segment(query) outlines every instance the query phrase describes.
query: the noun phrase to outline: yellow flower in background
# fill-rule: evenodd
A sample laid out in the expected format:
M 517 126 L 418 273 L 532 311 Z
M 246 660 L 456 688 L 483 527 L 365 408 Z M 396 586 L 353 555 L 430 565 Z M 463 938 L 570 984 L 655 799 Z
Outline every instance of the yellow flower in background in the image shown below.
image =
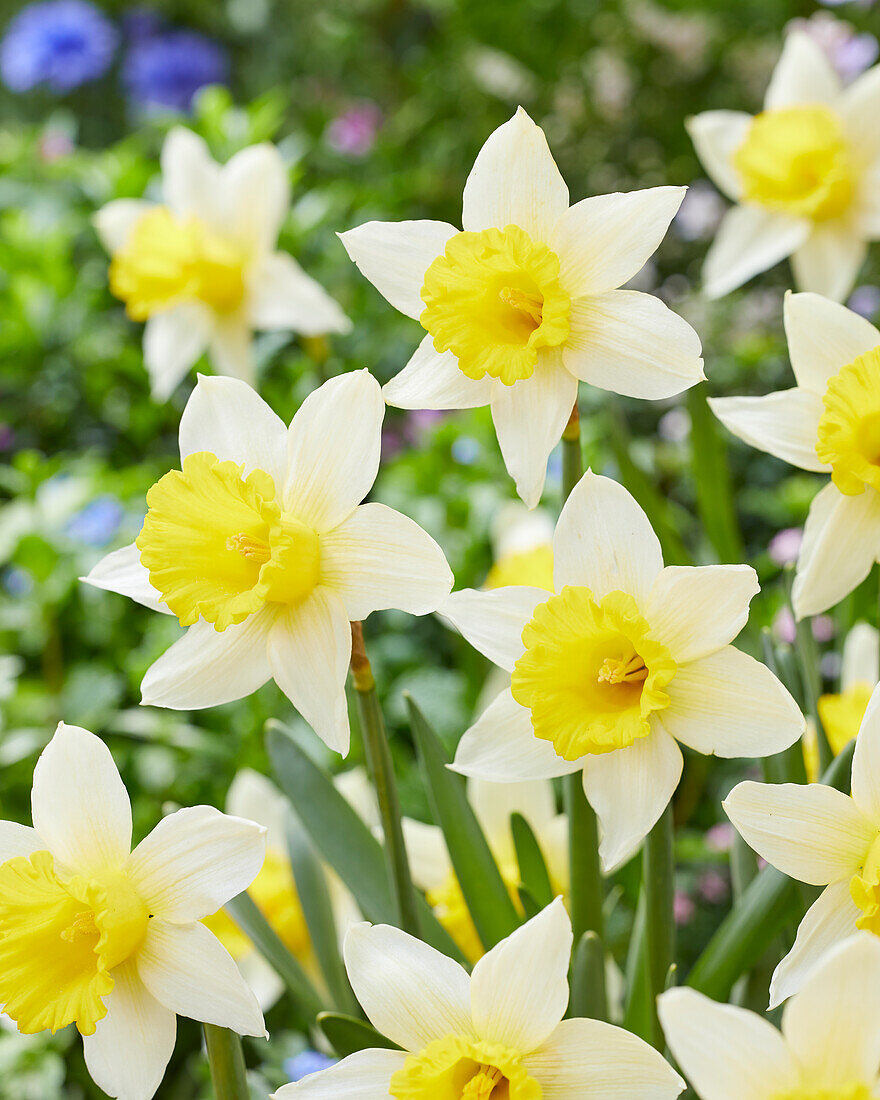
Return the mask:
M 148 1100 L 157 1091 L 174 1048 L 177 1014 L 257 1037 L 267 1034 L 259 1006 L 228 953 L 201 921 L 251 884 L 265 856 L 265 828 L 206 806 L 183 809 L 165 818 L 132 852 L 132 807 L 108 748 L 89 731 L 61 723 L 36 764 L 32 791 L 33 827 L 0 821 L 0 1002 L 19 1030 L 28 1034 L 75 1025 L 84 1038 L 85 1061 L 92 1078 L 106 1092 L 120 1100 Z
M 540 508 L 529 510 L 517 502 L 508 502 L 500 510 L 493 524 L 492 539 L 494 562 L 485 580 L 485 587 L 490 589 L 514 585 L 524 585 L 553 591 L 553 559 L 552 540 L 554 523 L 549 513 Z
M 275 251 L 276 240 L 290 207 L 289 174 L 278 150 L 268 143 L 247 147 L 222 166 L 213 161 L 203 140 L 186 128 L 174 127 L 166 139 L 161 156 L 163 204 L 126 199 L 109 202 L 94 216 L 96 231 L 111 257 L 109 276 L 111 292 L 125 303 L 129 317 L 144 323 L 144 356 L 155 398 L 165 400 L 205 350 L 215 371 L 254 383 L 253 330 L 288 329 L 306 336 L 348 332 L 351 324 L 335 301 L 286 253 Z
M 704 266 L 705 292 L 719 298 L 790 255 L 797 287 L 840 301 L 853 287 L 867 252 L 867 242 L 880 239 L 880 137 L 876 121 L 880 103 L 880 67 L 870 68 L 845 89 L 819 44 L 804 31 L 790 32 L 767 90 L 763 112 L 754 117 L 739 111 L 719 110 L 704 112 L 689 120 L 688 129 L 704 167 L 718 188 L 736 203 L 723 220 Z

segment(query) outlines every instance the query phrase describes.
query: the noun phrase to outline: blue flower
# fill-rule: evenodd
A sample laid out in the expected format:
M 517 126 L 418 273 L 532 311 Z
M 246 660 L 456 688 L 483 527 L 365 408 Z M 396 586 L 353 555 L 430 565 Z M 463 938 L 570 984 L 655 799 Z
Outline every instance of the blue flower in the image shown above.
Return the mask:
M 284 1061 L 284 1069 L 291 1081 L 296 1082 L 310 1075 L 326 1069 L 335 1064 L 336 1060 L 316 1051 L 306 1050 L 294 1057 Z
M 119 33 L 113 24 L 94 6 L 86 0 L 45 0 L 25 7 L 9 24 L 0 46 L 0 73 L 4 82 L 14 92 L 24 92 L 44 83 L 55 93 L 64 93 L 102 76 L 110 66 L 118 45 Z
M 195 94 L 206 85 L 228 83 L 229 65 L 227 54 L 219 44 L 197 32 L 186 30 L 172 30 L 134 41 L 124 60 L 122 74 L 125 86 L 132 99 L 141 106 L 151 108 L 166 108 L 183 112 L 189 112 Z
M 97 498 L 88 504 L 68 521 L 65 532 L 70 539 L 85 545 L 99 548 L 107 545 L 114 536 L 120 525 L 124 516 L 122 505 L 114 498 L 106 495 Z

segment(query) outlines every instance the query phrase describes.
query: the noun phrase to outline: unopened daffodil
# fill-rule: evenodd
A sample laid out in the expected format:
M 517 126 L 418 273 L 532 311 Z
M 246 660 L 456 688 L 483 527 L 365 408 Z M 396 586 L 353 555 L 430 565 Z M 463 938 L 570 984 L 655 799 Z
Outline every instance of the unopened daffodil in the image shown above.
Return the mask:
M 867 242 L 880 239 L 880 132 L 876 123 L 880 104 L 880 65 L 865 72 L 845 89 L 820 45 L 805 31 L 790 32 L 767 90 L 763 111 L 755 117 L 740 111 L 712 110 L 690 119 L 688 128 L 702 164 L 718 188 L 737 204 L 724 217 L 704 267 L 705 292 L 712 298 L 724 295 L 789 256 L 799 290 L 814 291 L 839 301 L 850 292 L 867 253 Z
M 674 1100 L 685 1085 L 660 1054 L 636 1036 L 613 1025 L 593 1019 L 563 1019 L 569 999 L 567 976 L 572 942 L 571 925 L 560 898 L 484 955 L 469 974 L 457 963 L 395 927 L 355 925 L 346 937 L 344 957 L 351 986 L 373 1026 L 402 1049 L 359 1051 L 330 1068 L 279 1089 L 274 1100 L 338 1100 L 342 1098 L 418 1100 L 607 1100 L 612 1091 L 617 1100 Z
M 585 794 L 598 816 L 602 831 L 600 854 L 609 872 L 631 856 L 666 807 L 679 781 L 683 763 L 678 741 L 699 752 L 729 757 L 773 755 L 793 743 L 804 731 L 804 720 L 788 691 L 764 665 L 730 645 L 747 621 L 749 602 L 759 589 L 755 572 L 748 566 L 663 567 L 660 544 L 643 511 L 622 485 L 588 471 L 568 498 L 556 527 L 553 542 L 555 592 L 525 587 L 453 593 L 440 610 L 482 654 L 512 674 L 510 689 L 501 693 L 460 740 L 453 765 L 458 771 L 502 783 L 582 772 Z
M 144 355 L 155 398 L 166 399 L 206 349 L 215 372 L 254 381 L 253 330 L 288 329 L 308 336 L 347 332 L 351 325 L 339 306 L 287 253 L 275 251 L 277 238 L 290 206 L 289 176 L 277 148 L 267 143 L 245 148 L 222 167 L 212 159 L 202 138 L 178 126 L 169 133 L 161 154 L 163 204 L 122 198 L 106 205 L 95 216 L 95 228 L 111 257 L 110 289 L 124 303 L 132 320 L 145 322 Z
M 261 1008 L 226 950 L 201 921 L 251 884 L 265 856 L 265 829 L 204 805 L 178 811 L 163 819 L 132 851 L 132 815 L 128 795 L 107 747 L 89 731 L 61 723 L 35 767 L 32 795 L 33 828 L 3 820 L 0 828 L 0 1005 L 21 1032 L 28 1034 L 75 1025 L 83 1037 L 86 1066 L 95 1082 L 110 1096 L 125 1100 L 149 1100 L 158 1089 L 175 1044 L 177 1014 L 253 1036 L 266 1035 Z
M 463 231 L 441 221 L 369 222 L 340 236 L 356 265 L 396 309 L 420 321 L 427 334 L 404 370 L 384 388 L 387 403 L 406 409 L 455 409 L 490 405 L 502 455 L 522 499 L 531 508 L 540 500 L 549 453 L 558 443 L 576 400 L 579 380 L 625 395 L 653 399 L 675 396 L 703 378 L 700 340 L 694 330 L 653 295 L 619 288 L 636 274 L 658 247 L 684 196 L 684 187 L 663 187 L 586 198 L 570 207 L 568 189 L 549 150 L 544 133 L 521 108 L 489 137 L 479 154 L 463 191 Z
M 95 586 L 122 593 L 156 610 L 174 614 L 188 630 L 147 672 L 142 685 L 143 703 L 177 709 L 198 709 L 242 698 L 273 677 L 303 717 L 330 747 L 345 755 L 350 737 L 345 681 L 351 654 L 351 623 L 379 609 L 394 608 L 422 615 L 434 610 L 452 587 L 452 576 L 441 549 L 415 522 L 380 503 L 361 504 L 378 474 L 384 405 L 379 385 L 365 369 L 332 379 L 307 396 L 288 428 L 247 384 L 234 379 L 201 377 L 183 413 L 180 426 L 181 469 L 166 474 L 147 493 L 148 516 L 135 543 L 106 556 L 85 579 Z
M 880 332 L 863 317 L 815 293 L 787 294 L 784 309 L 785 328 L 796 387 L 763 396 L 711 398 L 712 411 L 729 430 L 747 443 L 804 470 L 830 475 L 830 481 L 818 492 L 811 505 L 798 558 L 792 596 L 794 611 L 798 619 L 827 610 L 848 595 L 867 575 L 875 561 L 880 559 Z

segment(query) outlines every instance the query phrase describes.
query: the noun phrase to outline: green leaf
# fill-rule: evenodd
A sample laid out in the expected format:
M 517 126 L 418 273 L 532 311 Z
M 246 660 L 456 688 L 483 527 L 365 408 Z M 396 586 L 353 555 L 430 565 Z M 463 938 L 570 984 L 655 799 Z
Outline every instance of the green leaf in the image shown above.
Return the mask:
M 579 1018 L 605 1019 L 606 1010 L 605 975 L 605 959 L 602 941 L 594 931 L 589 931 L 583 934 L 575 949 L 571 966 L 569 1016 Z
M 344 1014 L 324 1012 L 318 1016 L 318 1025 L 340 1059 L 364 1049 L 402 1049 L 377 1031 L 368 1022 Z
M 366 920 L 375 923 L 396 924 L 396 911 L 390 888 L 382 847 L 356 812 L 337 790 L 330 776 L 312 760 L 280 723 L 271 720 L 267 725 L 267 749 L 278 784 L 293 804 L 317 851 L 336 872 L 353 895 Z M 423 939 L 438 950 L 462 963 L 466 960 L 449 935 L 439 923 L 422 895 L 418 894 L 419 921 Z
M 631 933 L 626 964 L 626 998 L 623 1024 L 625 1028 L 647 1041 L 651 1031 L 651 1018 L 649 1000 L 647 992 L 646 929 L 646 897 L 644 891 L 640 891 Z
M 541 912 L 541 908 L 532 895 L 524 885 L 518 885 L 517 891 L 525 920 L 529 920 Z
M 707 383 L 701 383 L 687 391 L 686 401 L 691 423 L 691 435 L 692 473 L 695 484 L 698 510 L 704 528 L 721 562 L 739 562 L 745 559 L 735 504 L 726 442 L 717 420 L 707 404 Z
M 541 910 L 553 901 L 554 893 L 545 861 L 538 842 L 528 822 L 520 813 L 514 813 L 511 818 L 511 828 L 519 869 L 521 882 Z
M 426 721 L 411 696 L 406 696 L 412 730 L 435 818 L 441 826 L 453 866 L 466 903 L 483 946 L 488 950 L 519 927 L 520 920 L 485 838 L 468 801 L 464 778 L 448 768 L 449 758 L 439 738 Z

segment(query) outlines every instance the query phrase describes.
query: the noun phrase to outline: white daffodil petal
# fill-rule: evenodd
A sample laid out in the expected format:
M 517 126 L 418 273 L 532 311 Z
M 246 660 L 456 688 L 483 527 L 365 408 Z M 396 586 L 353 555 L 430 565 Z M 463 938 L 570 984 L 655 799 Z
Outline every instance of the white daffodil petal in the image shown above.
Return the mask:
M 542 349 L 536 370 L 532 377 L 508 386 L 499 383 L 493 388 L 491 402 L 492 417 L 505 465 L 516 485 L 517 492 L 528 508 L 533 508 L 539 503 L 544 486 L 549 455 L 559 442 L 577 398 L 578 380 L 564 368 L 560 349 Z
M 83 728 L 59 723 L 52 739 L 42 753 L 35 766 L 31 799 L 33 824 L 42 842 L 59 863 L 77 874 L 120 868 L 128 857 L 131 846 L 132 822 L 130 799 L 109 750 L 98 737 Z
M 143 350 L 145 365 L 150 376 L 152 397 L 158 401 L 165 401 L 170 397 L 186 374 L 202 355 L 209 343 L 211 326 L 210 316 L 204 306 L 194 303 L 180 305 L 150 317 L 145 324 L 143 339 Z
M 775 968 L 770 985 L 770 1009 L 774 1009 L 790 996 L 798 992 L 809 974 L 833 946 L 856 933 L 856 920 L 862 915 L 850 895 L 850 881 L 846 880 L 829 885 L 807 911 L 799 926 L 793 947 Z
M 548 593 L 542 589 L 525 586 L 505 586 L 500 588 L 486 591 L 466 589 L 452 593 L 439 608 L 440 614 L 454 626 L 472 646 L 494 663 L 507 671 L 512 671 L 515 663 L 524 652 L 522 633 L 525 626 L 531 619 L 537 606 L 547 601 Z
M 620 287 L 636 275 L 659 246 L 683 200 L 687 188 L 664 186 L 623 193 L 615 193 L 585 198 L 570 208 L 557 223 L 549 243 L 560 257 L 560 283 L 572 298 L 597 294 Z
M 773 1097 L 796 1094 L 800 1081 L 799 1067 L 779 1031 L 759 1014 L 735 1006 L 717 1003 L 695 990 L 682 987 L 668 990 L 658 998 L 658 1011 L 666 1040 L 678 1064 L 702 1100 L 769 1100 Z
M 372 221 L 340 234 L 340 238 L 350 257 L 364 276 L 375 286 L 391 305 L 407 316 L 418 319 L 425 308 L 421 293 L 426 271 L 436 258 L 443 254 L 448 240 L 459 232 L 446 222 L 426 220 L 417 221 L 387 222 Z
M 514 813 L 521 814 L 537 835 L 556 818 L 556 800 L 552 783 L 548 780 L 532 780 L 515 783 L 497 783 L 473 777 L 467 783 L 468 800 L 491 847 L 507 848 L 512 850 L 511 818 Z
M 255 822 L 267 828 L 266 842 L 268 846 L 284 851 L 289 801 L 267 777 L 249 768 L 242 768 L 235 775 L 227 792 L 225 812 L 235 817 Z
M 133 227 L 143 214 L 154 208 L 154 203 L 133 199 L 120 199 L 112 201 L 104 206 L 93 215 L 92 223 L 103 247 L 111 255 L 123 248 Z
M 749 845 L 760 855 L 783 873 L 806 883 L 823 886 L 845 878 L 847 882 L 863 863 L 877 831 L 859 810 L 852 798 L 824 784 L 768 784 L 746 781 L 737 785 L 723 802 L 723 808 L 734 825 Z
M 880 559 L 880 493 L 868 487 L 860 496 L 842 495 L 833 483 L 829 483 L 813 499 L 806 522 L 792 592 L 793 608 L 798 619 L 823 612 L 837 603 L 852 591 L 868 575 L 875 560 Z
M 654 582 L 663 567 L 661 546 L 645 513 L 624 487 L 609 478 L 594 474 L 588 470 L 569 496 L 558 520 L 553 542 L 554 558 L 554 582 L 557 593 L 566 585 L 587 586 L 598 601 L 610 592 L 619 590 L 631 594 L 639 605 L 644 606 Z
M 334 528 L 350 515 L 371 489 L 379 468 L 382 424 L 385 408 L 380 385 L 365 368 L 333 378 L 307 397 L 293 418 L 288 431 L 288 478 L 284 493 L 285 507 L 322 534 Z
M 404 409 L 448 410 L 481 407 L 490 403 L 494 380 L 488 375 L 479 380 L 469 378 L 459 368 L 457 358 L 449 351 L 440 353 L 435 350 L 432 337 L 429 333 L 422 340 L 418 348 L 402 371 L 384 386 L 383 394 L 387 404 Z
M 860 75 L 843 91 L 837 107 L 851 138 L 856 140 L 862 153 L 876 157 L 880 154 L 880 137 L 875 126 L 870 125 L 872 120 L 876 119 L 880 110 L 880 66 L 875 65 Z
M 177 125 L 169 133 L 165 140 L 161 154 L 162 185 L 165 202 L 177 217 L 182 218 L 189 216 L 208 217 L 212 222 L 220 184 L 220 167 L 212 158 L 203 139 L 190 130 Z
M 345 693 L 345 683 L 351 656 L 351 633 L 350 622 L 340 596 L 321 585 L 300 604 L 286 608 L 278 616 L 269 635 L 268 660 L 275 681 L 302 716 L 329 747 L 345 756 L 349 749 L 350 731 Z
M 249 320 L 242 312 L 226 316 L 214 315 L 209 342 L 209 359 L 215 373 L 242 380 L 250 385 L 255 385 L 256 371 L 253 350 L 251 326 Z
M 703 269 L 704 291 L 709 298 L 719 298 L 740 286 L 755 275 L 767 270 L 802 246 L 809 236 L 811 227 L 809 222 L 792 218 L 754 206 L 735 206 L 725 214 L 707 255 Z
M 805 731 L 805 721 L 796 703 L 786 688 L 767 666 L 732 646 L 726 646 L 720 650 L 679 667 L 667 690 L 671 704 L 660 716 L 667 731 L 680 742 L 702 753 L 727 757 L 762 757 L 782 751 L 795 742 Z
M 160 602 L 160 593 L 150 584 L 149 573 L 141 563 L 140 552 L 133 543 L 108 554 L 98 562 L 86 576 L 79 579 L 95 587 L 124 595 L 153 610 L 167 614 L 172 614 L 167 606 Z
M 796 284 L 799 290 L 814 292 L 835 301 L 843 300 L 853 288 L 868 252 L 868 244 L 859 230 L 848 226 L 820 225 L 813 230 L 807 240 L 792 253 L 791 262 Z
M 411 519 L 382 504 L 370 503 L 359 507 L 340 525 L 321 537 L 321 583 L 333 589 L 342 599 L 349 621 L 363 620 L 373 611 L 395 608 L 421 616 L 434 611 L 451 592 L 453 577 L 442 551 L 433 538 Z
M 219 188 L 215 199 L 220 220 L 216 228 L 235 241 L 252 255 L 269 252 L 273 249 L 290 206 L 290 186 L 288 170 L 277 147 L 266 141 L 240 150 L 219 170 Z
M 251 325 L 258 330 L 288 329 L 306 336 L 316 336 L 331 333 L 345 333 L 351 330 L 351 323 L 335 300 L 286 253 L 276 252 L 265 256 L 251 273 L 249 279 Z
M 732 642 L 744 627 L 748 619 L 750 601 L 760 590 L 757 575 L 752 567 L 745 565 L 713 565 L 698 567 L 668 566 L 658 574 L 651 589 L 645 613 L 653 634 L 669 649 L 676 662 L 683 663 L 705 656 Z
M 83 1037 L 83 1053 L 90 1076 L 105 1093 L 120 1100 L 151 1100 L 161 1083 L 174 1048 L 176 1036 L 176 1015 L 152 997 L 138 978 L 134 964 L 129 962 L 113 970 L 114 987 L 106 1002 L 107 1014 L 98 1022 L 94 1035 Z
M 685 1087 L 685 1083 L 658 1052 L 641 1039 L 620 1027 L 594 1019 L 569 1019 L 563 1021 L 543 1045 L 524 1059 L 524 1066 L 541 1087 L 542 1100 L 647 1100 L 673 1100 Z
M 367 1049 L 351 1055 L 325 1070 L 309 1075 L 299 1082 L 285 1085 L 273 1094 L 272 1100 L 374 1100 L 387 1094 L 391 1078 L 396 1071 L 402 1068 L 407 1057 L 404 1052 L 391 1050 Z
M 147 670 L 141 685 L 142 704 L 180 710 L 191 710 L 220 705 L 250 695 L 272 677 L 267 647 L 271 629 L 275 620 L 274 613 L 264 609 L 222 632 L 217 632 L 212 624 L 200 620 L 192 626 Z
M 752 116 L 743 112 L 724 110 L 714 110 L 701 113 L 686 120 L 686 126 L 701 164 L 714 184 L 731 199 L 736 200 L 741 192 L 741 182 L 732 162 L 733 153 L 741 145 L 752 122 Z
M 653 295 L 627 290 L 613 290 L 574 300 L 571 307 L 569 340 L 563 351 L 563 361 L 567 369 L 582 381 L 622 395 L 654 400 L 675 396 L 704 378 L 700 338 L 691 326 Z
M 811 105 L 819 103 L 834 104 L 841 92 L 841 83 L 824 50 L 811 35 L 800 31 L 793 31 L 787 35 L 781 56 L 775 68 L 765 96 L 764 110 L 776 110 L 787 107 L 806 104 Z
M 226 902 L 249 887 L 259 872 L 265 858 L 266 829 L 256 823 L 228 815 L 208 806 L 183 808 L 163 818 L 146 838 L 132 852 L 126 867 L 127 874 L 155 917 L 177 924 L 198 921 L 217 912 Z
M 45 850 L 45 844 L 39 836 L 35 829 L 12 821 L 0 821 L 0 863 L 19 856 L 27 857 L 37 851 Z
M 436 889 L 444 885 L 452 868 L 450 857 L 442 831 L 439 827 L 404 817 L 402 823 L 405 846 L 414 882 L 418 889 L 428 891 Z
M 876 684 L 880 671 L 880 634 L 877 629 L 866 622 L 860 620 L 851 627 L 844 642 L 841 663 L 841 687 L 844 692 L 858 684 Z
M 784 319 L 790 359 L 799 386 L 822 397 L 826 390 L 828 382 L 842 367 L 880 344 L 880 333 L 868 320 L 840 304 L 818 294 L 806 292 L 798 293 L 787 292 L 784 301 Z
M 227 951 L 203 923 L 172 924 L 155 917 L 149 923 L 145 938 L 136 955 L 138 975 L 148 990 L 159 1002 L 179 1015 L 229 1029 L 239 1034 L 262 1037 L 267 1034 L 259 1004 Z
M 567 761 L 556 754 L 551 743 L 535 737 L 529 711 L 514 700 L 509 690 L 500 693 L 483 712 L 475 723 L 464 734 L 458 744 L 453 769 L 463 774 L 502 783 L 551 778 L 576 772 L 583 766 L 583 761 Z
M 601 831 L 600 856 L 604 871 L 609 874 L 633 855 L 667 806 L 679 782 L 683 765 L 681 751 L 673 738 L 655 720 L 650 734 L 637 740 L 629 747 L 585 758 L 583 780 L 586 797 L 598 816 Z
M 710 407 L 717 418 L 735 435 L 748 444 L 802 469 L 817 472 L 828 472 L 828 466 L 820 460 L 816 452 L 819 420 L 824 410 L 820 396 L 807 389 L 793 388 L 762 396 L 723 397 L 709 400 Z
M 194 453 L 208 451 L 222 461 L 232 461 L 243 466 L 242 472 L 245 477 L 255 469 L 261 469 L 270 474 L 280 491 L 286 473 L 287 451 L 287 429 L 283 422 L 249 385 L 236 379 L 200 375 L 181 417 L 179 435 L 181 460 Z
M 434 1040 L 452 1033 L 464 1036 L 473 1035 L 470 1007 L 470 978 L 460 965 L 414 937 L 392 926 L 360 923 L 350 928 L 344 941 L 344 956 L 347 973 L 357 999 L 375 1028 L 406 1050 L 418 1052 Z
M 880 685 L 874 690 L 862 720 L 856 741 L 852 765 L 852 797 L 861 812 L 880 830 Z M 877 667 L 875 662 L 873 673 L 877 676 Z
M 572 942 L 572 927 L 561 897 L 557 897 L 552 903 L 494 947 L 477 962 L 472 973 L 470 989 L 471 1009 L 474 1026 L 481 1039 L 526 1053 L 534 1051 L 545 1042 L 559 1024 L 566 1010 L 569 995 L 568 971 Z
M 463 197 L 463 226 L 466 231 L 480 231 L 491 227 L 502 228 L 512 224 L 520 227 L 537 241 L 548 242 L 555 225 L 569 208 L 569 192 L 548 147 L 543 131 L 520 106 L 515 115 L 491 134 L 480 151 L 466 182 Z
M 812 1087 L 818 1091 L 840 1088 L 840 1082 L 859 1082 L 873 1087 L 880 1061 L 880 1029 L 876 1026 L 880 1013 L 880 941 L 871 933 L 862 933 L 833 949 L 807 978 L 799 994 L 787 1003 L 782 1020 L 782 1031 L 790 1048 L 801 1063 Z

